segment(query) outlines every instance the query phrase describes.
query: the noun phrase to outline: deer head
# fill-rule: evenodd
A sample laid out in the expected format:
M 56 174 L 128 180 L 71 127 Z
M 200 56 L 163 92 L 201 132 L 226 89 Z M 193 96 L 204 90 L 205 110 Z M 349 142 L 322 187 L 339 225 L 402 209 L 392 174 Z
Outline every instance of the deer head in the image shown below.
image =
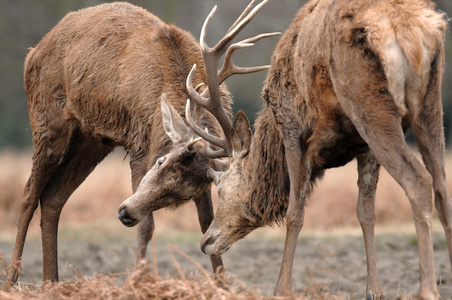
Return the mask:
M 207 146 L 205 142 L 195 137 L 195 133 L 201 137 L 212 136 L 193 120 L 190 106 L 185 111 L 189 116 L 187 120 L 192 123 L 189 127 L 167 99 L 162 94 L 161 108 L 165 132 L 172 140 L 174 147 L 168 154 L 157 159 L 155 163 L 142 180 L 135 194 L 123 202 L 118 209 L 118 217 L 125 226 L 134 226 L 152 211 L 165 207 L 177 205 L 204 191 L 211 182 L 211 178 L 206 176 L 207 170 L 222 165 L 217 159 L 226 155 L 227 151 L 231 151 L 232 147 L 229 143 L 231 130 L 231 117 L 224 109 L 221 102 L 221 92 L 218 87 L 230 76 L 236 74 L 246 74 L 268 69 L 269 66 L 249 67 L 237 67 L 232 61 L 232 55 L 235 50 L 252 46 L 254 42 L 280 33 L 271 33 L 263 34 L 232 44 L 234 38 L 251 20 L 265 4 L 267 0 L 263 1 L 253 8 L 255 0 L 253 0 L 214 48 L 210 48 L 205 41 L 207 27 L 216 9 L 216 6 L 207 18 L 202 28 L 200 39 L 207 79 L 207 87 L 202 83 L 195 88 L 193 85 L 187 86 L 190 95 L 196 94 L 200 109 L 204 112 L 203 106 L 211 112 L 215 111 L 214 116 L 223 129 L 225 138 L 215 136 L 217 144 L 223 149 L 215 150 Z M 224 53 L 226 55 L 221 70 L 217 70 L 219 60 Z M 190 82 L 193 82 L 193 75 L 196 69 L 196 64 L 189 75 Z M 214 107 L 207 107 L 212 103 Z M 210 98 L 216 101 L 209 102 Z M 199 90 L 203 90 L 200 95 Z
M 186 114 L 187 122 L 198 135 L 208 142 L 208 145 L 213 144 L 222 150 L 212 151 L 207 145 L 206 155 L 213 157 L 227 157 L 229 166 L 226 171 L 220 171 L 210 168 L 207 174 L 217 186 L 219 198 L 219 205 L 214 219 L 201 242 L 201 248 L 204 253 L 213 256 L 220 255 L 229 249 L 234 242 L 245 237 L 249 233 L 262 225 L 262 216 L 255 213 L 246 199 L 248 198 L 246 193 L 250 192 L 249 185 L 250 176 L 245 173 L 246 167 L 250 162 L 250 154 L 252 136 L 249 122 L 246 116 L 242 111 L 238 112 L 234 122 L 225 122 L 222 126 L 224 133 L 224 138 L 220 138 L 202 130 L 191 117 L 191 101 L 187 99 Z M 199 105 L 205 108 L 220 121 L 223 113 L 218 99 L 199 94 L 193 86 L 192 81 L 196 66 L 194 66 L 188 76 L 186 85 L 191 98 Z
M 243 238 L 252 231 L 261 226 L 261 219 L 250 209 L 249 204 L 244 198 L 243 192 L 247 190 L 248 182 L 244 174 L 244 166 L 249 158 L 248 154 L 250 150 L 251 138 L 251 131 L 249 121 L 243 112 L 239 111 L 233 124 L 231 137 L 232 151 L 231 157 L 229 160 L 229 168 L 224 172 L 219 172 L 209 168 L 208 176 L 213 179 L 217 187 L 219 198 L 218 208 L 215 217 L 208 230 L 205 234 L 201 242 L 201 248 L 204 253 L 214 256 L 220 255 L 229 249 L 234 242 Z
M 151 212 L 164 207 L 170 207 L 178 205 L 182 202 L 190 199 L 206 190 L 206 186 L 210 184 L 210 180 L 205 175 L 207 169 L 213 167 L 212 160 L 206 157 L 204 149 L 204 142 L 194 136 L 191 129 L 185 123 L 183 119 L 167 99 L 162 93 L 161 102 L 162 121 L 165 132 L 170 138 L 173 144 L 172 150 L 168 153 L 156 159 L 155 163 L 143 178 L 135 193 L 121 204 L 118 210 L 118 216 L 123 224 L 127 226 L 135 226 L 140 220 Z

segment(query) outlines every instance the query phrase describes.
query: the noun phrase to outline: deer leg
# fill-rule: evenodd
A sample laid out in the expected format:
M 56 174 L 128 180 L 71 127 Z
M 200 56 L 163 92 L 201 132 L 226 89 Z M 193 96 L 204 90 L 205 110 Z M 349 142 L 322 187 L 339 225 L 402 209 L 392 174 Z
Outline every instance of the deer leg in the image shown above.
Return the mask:
M 373 125 L 363 122 L 365 130 L 361 133 L 380 163 L 403 188 L 411 204 L 417 234 L 420 270 L 420 293 L 419 295 L 421 299 L 437 299 L 438 295 L 434 270 L 433 255 L 432 226 L 432 180 L 430 175 L 422 164 L 415 156 L 409 147 L 405 142 L 403 133 L 400 127 L 395 126 L 386 133 L 380 124 L 389 124 L 390 120 L 380 120 Z M 385 118 L 385 116 L 380 116 L 380 118 Z
M 146 259 L 147 248 L 149 243 L 152 238 L 155 226 L 154 221 L 153 214 L 152 211 L 149 215 L 144 218 L 143 219 L 138 225 L 137 230 L 137 244 L 138 248 L 137 253 L 136 263 L 139 263 L 141 260 Z
M 369 152 L 368 153 L 357 157 L 359 178 L 358 179 L 359 194 L 357 208 L 357 214 L 359 222 L 362 228 L 366 250 L 367 264 L 367 282 L 366 289 L 367 299 L 379 299 L 384 298 L 383 291 L 377 269 L 374 237 L 375 215 L 375 193 L 378 180 L 379 170 L 380 166 L 373 153 Z
M 442 67 L 433 64 L 436 68 L 432 69 L 429 87 L 423 101 L 425 108 L 419 110 L 419 112 L 412 121 L 412 128 L 425 165 L 432 177 L 434 193 L 435 205 L 438 212 L 439 218 L 444 228 L 448 245 L 451 264 L 452 262 L 452 202 L 446 187 L 445 162 L 445 141 L 443 128 L 442 109 L 441 101 L 440 80 L 442 71 Z
M 419 299 L 438 299 L 438 295 L 434 270 L 432 232 L 432 178 L 423 164 L 419 161 L 406 143 L 402 126 L 402 118 L 400 110 L 388 89 L 388 85 L 380 65 L 376 64 L 373 57 L 364 57 L 360 60 L 355 57 L 362 57 L 360 50 L 349 46 L 345 46 L 334 53 L 334 61 L 331 78 L 337 95 L 342 108 L 353 123 L 360 135 L 368 144 L 378 161 L 401 186 L 404 190 L 411 204 L 417 234 L 420 272 L 420 288 Z M 354 61 L 354 64 L 339 63 L 347 60 Z M 365 78 L 361 75 L 365 73 Z
M 418 241 L 419 260 L 420 268 L 420 298 L 425 299 L 437 299 L 438 295 L 434 270 L 433 255 L 432 228 L 432 179 L 422 163 L 415 156 L 405 141 L 403 132 L 401 126 L 401 118 L 393 115 L 391 116 L 391 110 L 383 110 L 375 109 L 373 104 L 366 107 L 360 106 L 357 111 L 349 110 L 347 112 L 351 117 L 360 134 L 367 143 L 379 162 L 397 182 L 401 185 L 410 201 L 414 218 Z M 360 119 L 358 115 L 365 116 L 365 119 Z M 375 104 L 378 100 L 373 99 Z
M 434 129 L 429 129 L 420 134 L 417 132 L 421 131 L 412 127 L 419 145 L 419 148 L 423 158 L 426 167 L 432 176 L 434 193 L 435 205 L 441 222 L 445 231 L 449 250 L 450 260 L 452 264 L 452 202 L 446 187 L 444 164 L 445 157 L 444 154 L 444 144 L 438 146 L 439 139 L 434 138 L 434 134 L 430 131 Z
M 139 263 L 141 260 L 146 259 L 146 256 L 148 245 L 153 236 L 155 226 L 154 222 L 153 213 L 148 214 L 137 226 L 137 250 L 136 263 Z M 131 153 L 130 165 L 132 172 L 132 188 L 134 193 L 135 193 L 142 179 L 145 175 L 147 171 L 148 164 L 145 162 L 148 158 L 149 154 L 147 151 L 139 151 L 141 152 Z
M 289 202 L 286 217 L 286 236 L 281 267 L 274 295 L 278 296 L 283 295 L 291 295 L 292 291 L 292 272 L 294 255 L 296 247 L 297 240 L 304 221 L 304 214 L 305 200 L 309 191 L 309 181 L 307 177 L 307 169 L 302 169 L 301 157 L 302 157 L 300 148 L 296 143 L 285 141 L 284 140 L 285 150 L 285 155 L 290 181 L 290 187 Z
M 431 185 L 433 181 L 425 168 L 417 159 L 405 142 L 403 134 L 400 129 L 398 141 L 388 141 L 387 135 L 369 137 L 369 145 L 379 161 L 391 175 L 402 187 L 411 203 L 418 241 L 418 246 L 420 270 L 420 297 L 423 299 L 436 299 L 438 295 L 434 270 L 433 255 L 432 226 L 432 208 L 433 210 Z M 396 127 L 392 134 L 395 136 Z
M 41 196 L 41 224 L 43 259 L 43 280 L 59 281 L 58 270 L 57 239 L 59 218 L 63 207 L 69 197 L 94 169 L 98 163 L 104 159 L 114 148 L 109 145 L 101 145 L 99 148 L 99 144 L 90 139 L 83 136 L 78 132 L 74 132 L 67 150 L 63 158 L 58 167 L 52 175 Z
M 12 257 L 12 265 L 4 285 L 3 290 L 8 290 L 12 284 L 16 283 L 21 272 L 21 261 L 25 243 L 26 237 L 30 222 L 37 207 L 43 190 L 56 169 L 61 158 L 67 146 L 67 140 L 68 132 L 56 130 L 45 128 L 39 133 L 34 132 L 34 136 L 46 137 L 41 139 L 34 138 L 34 150 L 32 170 L 24 191 L 24 197 L 21 203 L 17 225 L 17 231 L 15 245 Z
M 206 232 L 212 221 L 214 216 L 210 188 L 209 188 L 202 192 L 200 196 L 195 197 L 194 199 L 197 209 L 198 217 L 202 233 L 204 234 Z M 223 270 L 223 262 L 221 256 L 210 256 L 211 261 L 214 273 L 217 275 L 221 274 Z

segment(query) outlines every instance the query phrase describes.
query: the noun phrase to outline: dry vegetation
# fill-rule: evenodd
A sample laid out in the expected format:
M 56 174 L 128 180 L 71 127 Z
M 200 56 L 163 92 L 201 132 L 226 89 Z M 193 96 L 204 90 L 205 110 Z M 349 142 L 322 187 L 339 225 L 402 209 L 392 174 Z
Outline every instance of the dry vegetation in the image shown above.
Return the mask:
M 116 210 L 120 203 L 131 195 L 130 174 L 127 157 L 122 153 L 117 151 L 100 164 L 75 193 L 71 196 L 62 213 L 61 224 L 65 225 L 116 219 Z M 357 178 L 356 163 L 352 162 L 344 167 L 326 171 L 325 177 L 317 185 L 309 201 L 303 230 L 328 230 L 340 227 L 354 227 L 358 226 L 355 210 L 358 189 L 356 184 Z M 23 189 L 30 173 L 31 165 L 31 153 L 2 152 L 0 156 L 0 224 L 3 233 L 15 230 L 15 222 L 17 218 L 18 209 L 23 193 Z M 411 222 L 411 211 L 409 203 L 403 191 L 387 173 L 382 168 L 377 193 L 377 225 L 392 225 Z M 197 231 L 200 227 L 197 223 L 195 206 L 190 204 L 180 208 L 175 213 L 164 210 L 156 212 L 156 222 L 161 228 L 177 230 Z M 32 224 L 32 232 L 39 230 L 39 208 Z M 452 174 L 452 155 L 446 168 L 446 173 Z M 449 187 L 452 191 L 452 181 L 448 180 Z
M 11 292 L 0 291 L 0 299 L 11 300 L 34 299 L 50 300 L 57 299 L 78 299 L 82 300 L 91 299 L 137 300 L 142 299 L 213 299 L 263 300 L 270 298 L 252 290 L 247 290 L 222 282 L 216 281 L 206 273 L 205 278 L 186 278 L 182 271 L 180 273 L 181 279 L 170 277 L 160 277 L 149 264 L 141 263 L 128 272 L 125 280 L 118 279 L 122 274 L 103 274 L 91 276 L 77 277 L 70 281 L 63 281 L 56 283 L 45 282 L 39 286 L 18 284 Z M 301 294 L 296 295 L 291 299 L 349 299 L 339 296 L 330 296 L 321 284 L 313 284 Z M 272 299 L 283 299 L 278 296 Z
M 47 282 L 38 287 L 28 286 L 18 286 L 11 293 L 0 292 L 0 298 L 13 300 L 24 299 L 116 299 L 120 300 L 133 299 L 258 299 L 259 297 L 245 292 L 239 295 L 236 291 L 230 291 L 218 286 L 216 282 L 207 275 L 204 279 L 187 279 L 183 273 L 181 273 L 182 279 L 177 279 L 167 276 L 163 278 L 158 275 L 150 265 L 142 263 L 135 267 L 127 274 L 127 278 L 123 281 L 117 278 L 123 274 L 113 274 L 107 275 L 103 274 L 90 277 L 87 276 L 75 278 L 71 281 L 64 281 L 54 284 Z
M 224 288 L 220 288 L 203 269 L 201 278 L 186 278 L 181 270 L 179 279 L 159 276 L 152 266 L 142 264 L 124 274 L 95 275 L 91 277 L 76 276 L 72 281 L 65 281 L 55 284 L 45 283 L 39 286 L 28 286 L 21 284 L 11 293 L 0 293 L 0 299 L 143 299 L 147 298 L 162 299 L 261 299 L 256 293 L 244 289 L 234 290 L 228 285 Z M 101 163 L 76 192 L 72 196 L 63 210 L 60 223 L 63 228 L 67 227 L 116 221 L 116 207 L 131 194 L 128 158 L 119 151 Z M 355 212 L 357 193 L 356 183 L 357 179 L 356 164 L 351 163 L 344 167 L 328 171 L 324 179 L 319 183 L 308 203 L 303 231 L 328 231 L 347 228 L 358 228 L 358 223 Z M 0 225 L 2 229 L 0 238 L 11 240 L 15 234 L 15 224 L 24 186 L 29 175 L 31 166 L 31 153 L 2 152 L 0 156 Z M 412 219 L 409 203 L 402 190 L 383 169 L 381 173 L 377 194 L 377 229 L 410 224 Z M 178 231 L 199 233 L 195 205 L 189 204 L 174 211 L 162 210 L 155 213 L 157 233 Z M 311 299 L 339 298 L 322 292 L 322 286 L 311 285 L 304 293 Z M 39 209 L 32 222 L 29 236 L 39 236 Z M 452 179 L 452 156 L 449 155 L 446 172 Z M 274 229 L 273 234 L 283 233 L 283 229 Z M 448 180 L 449 191 L 452 191 L 452 181 Z

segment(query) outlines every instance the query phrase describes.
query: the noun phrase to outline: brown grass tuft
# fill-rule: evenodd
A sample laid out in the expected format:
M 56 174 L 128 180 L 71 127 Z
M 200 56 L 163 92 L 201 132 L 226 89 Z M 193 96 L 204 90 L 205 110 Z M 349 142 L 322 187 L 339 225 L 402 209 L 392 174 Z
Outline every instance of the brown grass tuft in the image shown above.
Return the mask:
M 129 271 L 125 280 L 119 279 L 123 274 L 119 273 L 113 274 L 101 274 L 93 276 L 76 277 L 70 281 L 63 281 L 55 283 L 45 282 L 38 286 L 32 285 L 24 285 L 20 283 L 9 292 L 0 291 L 0 299 L 11 300 L 36 299 L 49 300 L 62 300 L 69 299 L 73 300 L 96 299 L 133 300 L 146 299 L 227 299 L 250 300 L 269 299 L 269 295 L 258 295 L 255 290 L 236 289 L 236 284 L 215 281 L 207 272 L 203 272 L 205 278 L 187 278 L 182 274 L 182 278 L 164 277 L 156 276 L 152 265 L 143 261 Z M 302 295 L 297 295 L 289 299 L 343 299 L 339 296 L 331 295 L 328 290 L 323 284 L 318 283 L 313 280 L 308 285 Z M 270 299 L 288 299 L 280 297 L 273 297 Z

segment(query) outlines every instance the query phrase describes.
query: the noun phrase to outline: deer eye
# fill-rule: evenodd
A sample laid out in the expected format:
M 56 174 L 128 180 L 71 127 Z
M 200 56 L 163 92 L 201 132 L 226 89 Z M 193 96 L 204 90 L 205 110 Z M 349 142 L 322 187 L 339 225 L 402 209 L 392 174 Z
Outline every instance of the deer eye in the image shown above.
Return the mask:
M 165 157 L 160 157 L 157 161 L 159 167 L 162 165 L 165 160 Z

